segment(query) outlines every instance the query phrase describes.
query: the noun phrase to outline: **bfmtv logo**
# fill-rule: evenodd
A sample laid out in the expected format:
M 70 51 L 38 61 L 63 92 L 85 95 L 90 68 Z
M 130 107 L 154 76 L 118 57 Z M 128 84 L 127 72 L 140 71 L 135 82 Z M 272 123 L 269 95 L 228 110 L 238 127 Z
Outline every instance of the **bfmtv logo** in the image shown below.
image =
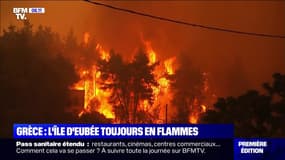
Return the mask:
M 27 18 L 26 14 L 44 14 L 45 12 L 45 8 L 40 8 L 34 7 L 32 8 L 13 8 L 13 14 L 15 14 L 18 21 L 19 20 L 26 20 Z
M 16 16 L 17 20 L 26 20 L 27 19 L 26 14 L 27 12 L 28 14 L 28 8 L 13 8 L 13 12 Z

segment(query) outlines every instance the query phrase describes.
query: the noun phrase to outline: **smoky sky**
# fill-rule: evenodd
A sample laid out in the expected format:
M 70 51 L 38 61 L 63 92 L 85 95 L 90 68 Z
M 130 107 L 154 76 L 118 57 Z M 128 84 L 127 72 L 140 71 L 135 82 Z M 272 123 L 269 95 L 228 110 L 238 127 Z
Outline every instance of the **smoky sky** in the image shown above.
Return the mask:
M 189 63 L 194 65 L 202 71 L 209 72 L 211 84 L 219 96 L 239 95 L 249 89 L 261 89 L 261 83 L 272 80 L 271 75 L 275 72 L 285 73 L 285 40 L 233 34 L 180 25 L 161 21 L 120 12 L 80 1 L 48 1 L 44 2 L 36 1 L 1 1 L 1 31 L 10 24 L 18 26 L 22 25 L 12 13 L 12 7 L 45 7 L 46 13 L 42 15 L 37 14 L 31 15 L 27 15 L 30 21 L 34 26 L 43 25 L 51 27 L 53 31 L 59 32 L 62 36 L 66 36 L 69 30 L 73 29 L 77 37 L 81 40 L 84 32 L 89 32 L 106 50 L 113 49 L 127 57 L 133 54 L 142 43 L 142 39 L 151 41 L 154 50 L 158 55 L 158 59 L 165 59 L 182 53 L 189 54 Z M 124 1 L 101 1 L 101 2 L 120 7 L 139 11 L 188 22 L 251 32 L 285 35 L 285 1 L 232 1 L 228 2 L 224 1 Z

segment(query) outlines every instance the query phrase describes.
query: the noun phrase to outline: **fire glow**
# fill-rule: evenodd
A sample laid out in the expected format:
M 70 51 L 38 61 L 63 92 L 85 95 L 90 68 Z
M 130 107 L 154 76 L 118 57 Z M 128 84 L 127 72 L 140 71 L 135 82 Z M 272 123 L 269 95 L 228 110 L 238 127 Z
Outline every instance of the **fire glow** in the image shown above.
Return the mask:
M 173 94 L 171 90 L 171 83 L 168 77 L 174 75 L 177 68 L 176 64 L 177 62 L 176 57 L 171 57 L 161 62 L 157 62 L 158 55 L 153 49 L 150 41 L 143 41 L 145 50 L 149 60 L 149 66 L 156 63 L 160 64 L 154 69 L 154 75 L 158 85 L 151 87 L 153 91 L 154 99 L 154 103 L 150 104 L 147 100 L 143 100 L 139 101 L 138 110 L 150 113 L 152 116 L 154 112 L 158 112 L 157 116 L 153 122 L 154 123 L 167 123 L 167 115 L 171 117 L 173 110 L 169 109 L 168 110 L 163 107 L 171 106 L 171 102 L 173 98 Z M 79 118 L 84 114 L 88 113 L 92 113 L 94 111 L 98 112 L 104 115 L 106 118 L 111 119 L 113 123 L 121 123 L 116 121 L 116 117 L 112 106 L 108 101 L 111 95 L 111 91 L 102 89 L 99 82 L 101 79 L 101 73 L 95 63 L 87 69 L 83 69 L 82 67 L 76 66 L 76 69 L 80 77 L 80 81 L 75 84 L 72 89 L 78 90 L 82 90 L 84 93 L 84 105 L 82 109 L 78 115 Z M 202 104 L 196 97 L 190 106 L 187 106 L 191 112 L 189 114 L 189 123 L 198 123 L 200 114 L 205 112 L 208 108 L 206 104 Z M 96 52 L 94 53 L 99 53 L 99 57 L 103 60 L 108 62 L 110 59 L 110 53 L 103 49 L 102 45 L 96 43 Z M 90 36 L 88 32 L 85 32 L 83 38 L 84 45 L 88 45 Z M 208 90 L 209 86 L 205 80 L 203 90 Z

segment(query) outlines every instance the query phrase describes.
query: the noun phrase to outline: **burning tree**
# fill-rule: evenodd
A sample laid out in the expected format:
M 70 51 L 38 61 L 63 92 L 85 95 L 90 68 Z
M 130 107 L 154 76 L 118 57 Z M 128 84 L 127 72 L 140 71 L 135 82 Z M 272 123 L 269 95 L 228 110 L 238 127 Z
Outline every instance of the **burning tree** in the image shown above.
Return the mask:
M 69 87 L 72 90 L 78 90 L 84 92 L 84 102 L 83 106 L 74 106 L 73 112 L 78 114 L 80 120 L 84 119 L 88 119 L 92 117 L 91 115 L 98 117 L 100 123 L 108 122 L 115 117 L 112 111 L 112 106 L 108 102 L 108 98 L 110 94 L 109 92 L 102 90 L 100 85 L 98 81 L 100 80 L 102 74 L 98 70 L 97 64 L 97 60 L 100 59 L 109 60 L 109 54 L 103 50 L 101 45 L 96 42 L 94 38 L 90 36 L 88 32 L 84 32 L 83 41 L 78 44 L 75 36 L 71 30 L 66 39 L 65 49 L 69 51 L 69 55 L 66 55 L 72 62 L 80 78 L 80 80 Z M 100 117 L 102 117 L 108 118 L 106 119 Z
M 178 58 L 179 62 L 179 67 L 174 75 L 171 77 L 172 81 L 171 85 L 174 95 L 172 101 L 172 105 L 176 106 L 176 114 L 174 120 L 175 123 L 198 123 L 199 114 L 205 110 L 206 110 L 206 105 L 202 103 L 205 98 L 205 92 L 207 92 L 207 88 L 206 79 L 206 74 L 196 69 L 189 63 L 189 59 L 186 54 L 181 54 Z
M 122 55 L 115 53 L 112 49 L 110 52 L 106 52 L 101 45 L 95 42 L 89 41 L 89 37 L 87 33 L 84 34 L 84 43 L 81 45 L 74 62 L 81 80 L 70 88 L 84 91 L 84 109 L 79 112 L 79 117 L 87 113 L 98 112 L 102 114 L 107 118 L 112 120 L 113 123 L 161 123 L 166 122 L 167 116 L 171 123 L 171 119 L 176 118 L 175 122 L 196 123 L 201 112 L 205 112 L 206 106 L 203 102 L 203 94 L 205 94 L 208 87 L 206 75 L 188 66 L 187 58 L 181 56 L 182 61 L 177 61 L 175 57 L 171 57 L 159 63 L 156 52 L 153 49 L 149 41 L 143 41 L 144 47 L 136 53 L 131 61 L 127 61 L 123 59 Z M 177 73 L 175 65 L 176 62 L 181 63 Z M 163 108 L 169 105 L 168 112 Z
M 85 31 L 82 43 L 78 44 L 75 37 L 71 31 L 63 42 L 56 33 L 52 32 L 50 28 L 40 26 L 37 31 L 33 31 L 30 23 L 26 22 L 21 30 L 11 26 L 0 37 L 0 85 L 2 93 L 2 106 L 3 112 L 0 116 L 0 120 L 4 122 L 4 127 L 9 128 L 14 121 L 23 122 L 83 122 L 106 123 L 163 123 L 167 116 L 170 123 L 196 123 L 200 122 L 235 123 L 237 130 L 237 135 L 245 136 L 249 135 L 266 136 L 283 136 L 285 131 L 282 127 L 284 120 L 284 75 L 278 74 L 273 75 L 274 80 L 273 84 L 265 83 L 266 94 L 261 94 L 256 91 L 251 91 L 236 98 L 231 97 L 219 99 L 212 110 L 209 106 L 214 98 L 209 89 L 208 74 L 197 69 L 190 65 L 188 57 L 184 54 L 164 59 L 159 62 L 157 60 L 159 56 L 152 47 L 150 42 L 144 42 L 144 50 L 139 50 L 131 61 L 125 61 L 122 56 L 113 51 L 107 52 Z M 70 116 L 66 111 L 69 104 L 70 93 L 80 93 L 80 101 L 85 103 L 77 106 L 77 110 L 71 110 L 75 116 Z M 199 120 L 202 113 L 205 113 L 203 119 Z M 168 113 L 163 107 L 168 106 Z M 76 92 L 69 91 L 74 89 Z
M 124 62 L 119 54 L 117 54 L 112 51 L 109 60 L 99 59 L 98 64 L 99 70 L 101 74 L 101 81 L 102 89 L 111 91 L 111 95 L 109 101 L 113 106 L 115 111 L 116 117 L 119 122 L 128 123 L 133 122 L 131 123 L 143 122 L 138 120 L 138 112 L 141 112 L 139 106 L 142 102 L 146 102 L 151 105 L 153 104 L 154 98 L 153 90 L 152 86 L 158 86 L 154 76 L 153 72 L 157 63 L 153 64 L 149 64 L 148 57 L 144 51 L 140 50 L 136 55 L 132 62 Z

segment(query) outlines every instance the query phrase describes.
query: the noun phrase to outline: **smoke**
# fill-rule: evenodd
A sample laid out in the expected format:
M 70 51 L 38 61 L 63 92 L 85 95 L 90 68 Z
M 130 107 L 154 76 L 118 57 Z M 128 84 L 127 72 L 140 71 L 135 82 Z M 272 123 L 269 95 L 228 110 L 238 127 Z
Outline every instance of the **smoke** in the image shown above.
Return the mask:
M 32 24 L 38 25 L 41 24 L 51 26 L 54 30 L 59 31 L 62 35 L 66 35 L 68 29 L 73 28 L 76 35 L 81 41 L 85 32 L 89 32 L 91 36 L 105 48 L 112 49 L 128 58 L 132 55 L 142 43 L 142 39 L 151 41 L 153 48 L 158 54 L 158 59 L 165 59 L 183 53 L 187 53 L 189 61 L 191 61 L 193 66 L 203 71 L 210 73 L 210 85 L 215 89 L 218 96 L 237 95 L 249 89 L 260 89 L 260 84 L 269 80 L 273 72 L 285 72 L 285 41 L 281 39 L 274 39 L 241 35 L 226 33 L 179 25 L 120 12 L 83 2 L 74 1 L 62 2 L 12 2 L 1 2 L 1 28 L 11 23 L 18 24 L 14 16 L 10 11 L 12 7 L 20 6 L 22 7 L 41 6 L 46 8 L 46 14 L 42 15 L 29 15 Z M 165 1 L 161 2 L 157 1 L 102 1 L 108 4 L 170 18 L 201 24 L 234 29 L 251 32 L 258 32 L 285 35 L 284 11 L 285 7 L 285 2 L 272 2 L 268 1 L 264 2 L 244 2 L 240 1 L 230 2 L 212 2 L 204 1 L 200 2 L 192 1 Z
M 268 81 L 274 72 L 284 72 L 285 68 L 285 44 L 283 39 L 271 39 L 232 34 L 206 30 L 179 25 L 120 12 L 96 6 L 92 6 L 86 20 L 86 30 L 89 30 L 101 44 L 105 45 L 106 48 L 113 49 L 127 57 L 129 57 L 139 45 L 142 39 L 151 41 L 153 48 L 158 54 L 158 59 L 163 59 L 178 55 L 181 53 L 187 53 L 189 61 L 193 62 L 193 66 L 211 74 L 210 82 L 219 96 L 233 95 L 237 95 L 249 89 L 258 89 L 263 82 Z M 223 2 L 194 2 L 108 2 L 108 4 L 170 18 L 186 21 L 247 31 L 277 34 L 285 34 L 285 22 L 281 19 L 285 18 L 284 10 L 285 6 L 284 2 L 280 3 L 262 2 L 263 3 L 255 2 L 248 3 L 240 2 L 233 2 L 229 3 Z
M 143 35 L 143 38 L 152 42 L 153 48 L 158 54 L 158 59 L 179 55 L 182 52 L 188 54 L 189 60 L 196 67 L 203 71 L 209 72 L 212 76 L 210 80 L 213 87 L 217 89 L 218 95 L 222 96 L 239 94 L 250 88 L 256 88 L 269 79 L 273 72 L 284 72 L 285 66 L 285 45 L 284 40 L 252 37 L 219 32 L 187 27 L 137 16 L 112 11 L 105 9 L 100 14 L 102 18 L 98 20 L 104 27 L 95 28 L 94 32 L 105 35 L 106 39 L 105 43 L 126 55 L 131 54 L 131 50 L 137 46 L 138 34 Z M 211 3 L 207 2 L 202 3 L 194 2 L 168 2 L 130 3 L 117 2 L 110 4 L 166 17 L 208 25 L 220 26 L 247 31 L 284 34 L 285 23 L 281 19 L 285 17 L 282 11 L 285 7 L 283 2 L 279 7 L 278 3 L 253 3 L 236 2 L 232 3 L 218 2 Z M 116 17 L 115 19 L 105 20 L 109 17 Z M 99 8 L 94 6 L 94 11 Z

